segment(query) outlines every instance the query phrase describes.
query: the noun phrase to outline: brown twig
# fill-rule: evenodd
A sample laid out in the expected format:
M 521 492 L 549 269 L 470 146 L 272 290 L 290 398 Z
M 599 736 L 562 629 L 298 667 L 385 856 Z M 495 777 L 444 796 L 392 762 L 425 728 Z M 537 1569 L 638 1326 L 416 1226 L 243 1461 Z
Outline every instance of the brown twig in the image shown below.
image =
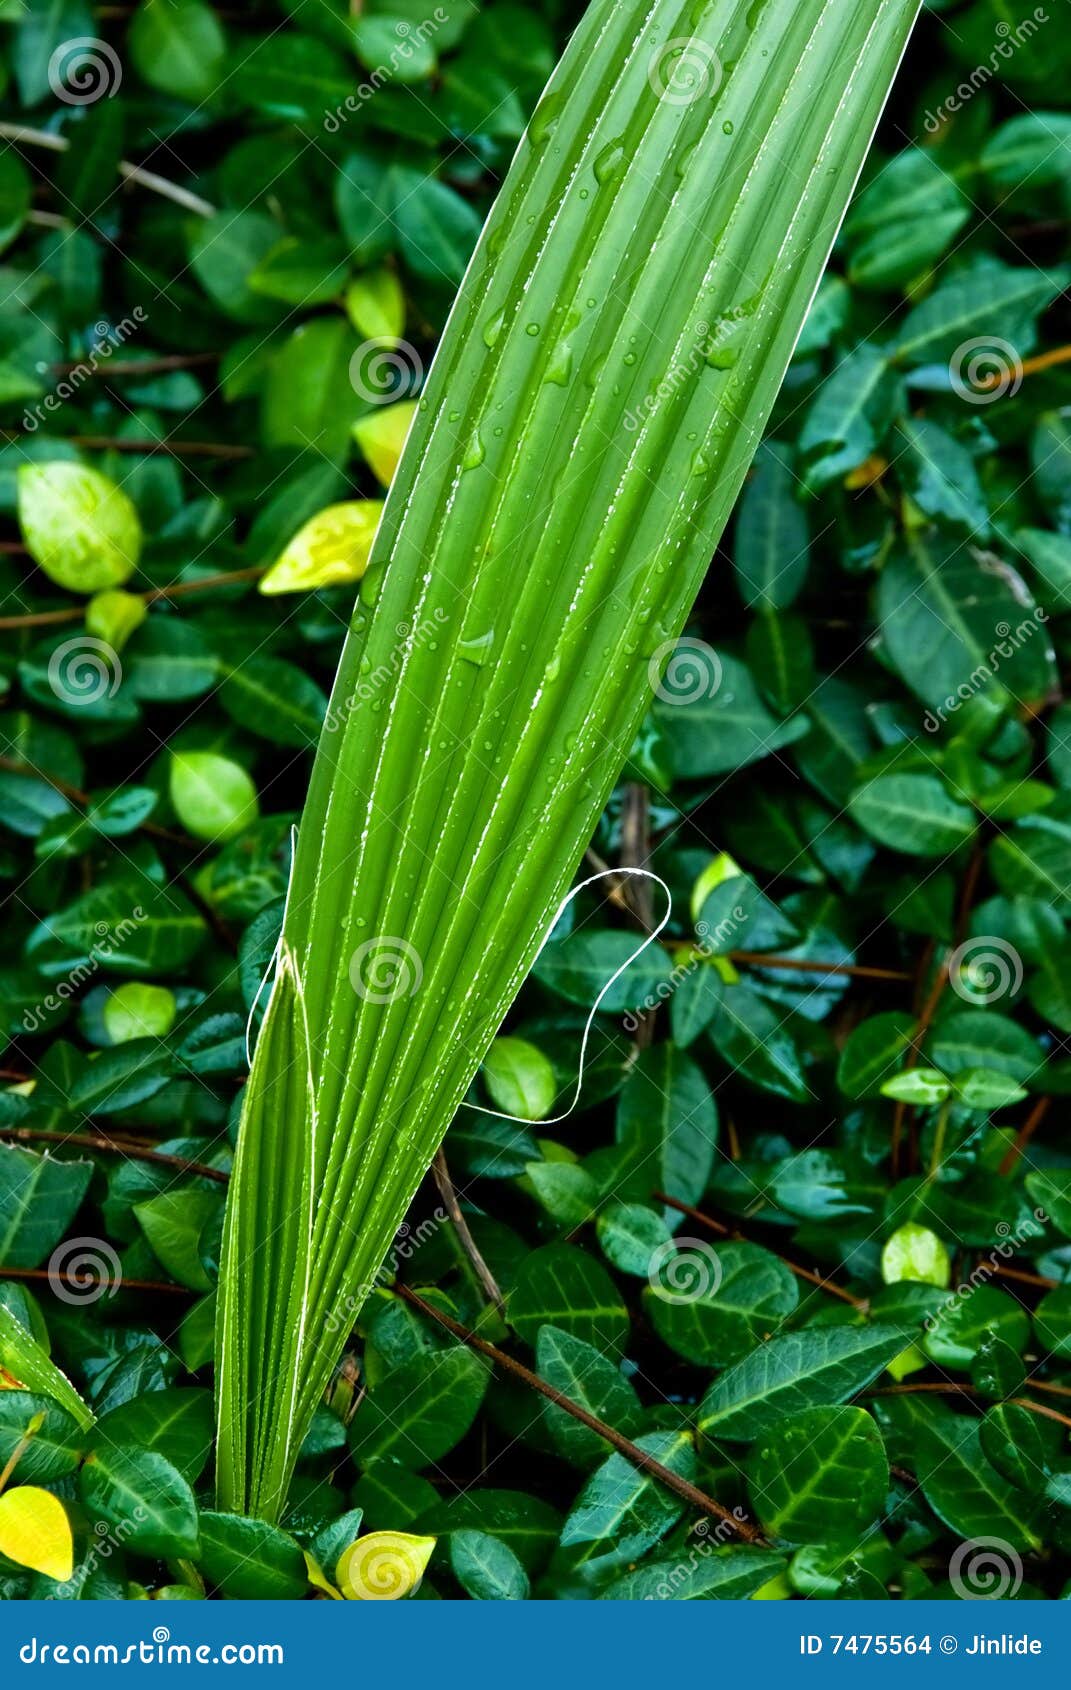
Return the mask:
M 1017 373 L 1019 378 L 1044 371 L 1071 361 L 1071 346 L 1066 345 L 1021 361 Z M 995 373 L 976 384 L 977 390 L 982 391 L 997 386 L 1002 378 L 1000 374 Z
M 652 1193 L 656 1200 L 686 1215 L 719 1236 L 743 1242 L 749 1242 L 745 1234 L 726 1225 L 700 1210 L 660 1191 Z M 786 1258 L 778 1252 L 774 1252 L 793 1274 L 860 1310 L 868 1310 L 869 1302 L 849 1292 L 831 1280 Z
M 183 1157 L 146 1148 L 138 1143 L 91 1134 L 64 1133 L 59 1131 L 20 1127 L 0 1127 L 0 1140 L 15 1142 L 47 1142 L 124 1156 L 131 1159 L 168 1167 L 182 1173 L 200 1176 L 219 1183 L 228 1184 L 229 1176 L 227 1172 Z
M 1032 1389 L 1064 1397 L 1071 1397 L 1071 1387 L 1059 1385 L 1052 1383 L 1031 1379 L 1030 1384 Z
M 119 160 L 118 171 L 123 179 L 146 187 L 197 215 L 208 217 L 215 216 L 216 207 L 195 193 L 127 160 Z M 35 146 L 56 152 L 66 152 L 71 146 L 70 138 L 52 131 L 39 130 L 29 126 L 5 122 L 0 124 L 0 137 L 18 144 Z
M 170 1283 L 138 1279 L 109 1279 L 101 1277 L 92 1282 L 94 1286 L 106 1290 L 140 1290 L 194 1297 L 199 1294 L 185 1287 Z M 0 1266 L 0 1279 L 54 1282 L 58 1281 L 85 1289 L 88 1283 L 84 1278 L 55 1269 L 34 1269 Z
M 1045 1096 L 1038 1099 L 1021 1127 L 1001 1162 L 998 1170 L 1001 1175 L 1008 1176 L 1013 1172 L 1026 1147 L 1043 1121 L 1050 1106 L 1051 1099 Z
M 745 1542 L 763 1544 L 765 1540 L 757 1527 L 733 1513 L 657 1460 L 617 1430 L 547 1383 L 521 1363 L 430 1304 L 408 1287 L 399 1283 L 394 1288 L 408 1303 L 487 1359 L 522 1382 L 597 1434 L 640 1470 L 650 1474 L 690 1504 L 730 1528 Z
M 222 572 L 192 580 L 176 582 L 149 590 L 137 595 L 147 605 L 189 594 L 256 580 L 266 572 L 268 565 L 255 565 L 236 570 Z M 84 606 L 71 606 L 56 610 L 27 613 L 23 615 L 0 618 L 0 631 L 83 621 L 85 614 Z
M 964 1395 L 974 1397 L 983 1394 L 970 1384 L 954 1382 L 917 1382 L 874 1387 L 866 1394 L 870 1396 L 890 1396 L 924 1394 L 943 1394 Z M 1036 1414 L 1059 1422 L 1071 1428 L 1071 1418 L 1041 1404 L 1036 1403 L 1025 1397 L 1011 1397 L 1008 1401 Z M 1044 1388 L 1035 1381 L 1029 1381 L 1031 1388 Z
M 984 1265 L 990 1273 L 1021 1283 L 1044 1289 L 1053 1289 L 1062 1282 L 1049 1276 L 1044 1276 L 988 1260 Z
M 460 1243 L 488 1300 L 500 1314 L 503 1310 L 504 1302 L 502 1292 L 475 1241 L 461 1208 L 449 1170 L 444 1151 L 440 1146 L 432 1163 L 433 1176 Z
M 794 958 L 743 951 L 730 951 L 727 959 L 733 963 L 765 968 L 780 969 L 900 983 L 910 982 L 913 976 L 907 971 L 852 964 L 841 964 L 813 959 Z
M 87 808 L 91 801 L 91 796 L 47 771 L 0 753 L 0 769 L 10 772 L 36 778 L 43 781 L 80 808 Z M 147 820 L 139 823 L 139 830 L 165 840 L 182 845 L 188 849 L 202 849 L 197 841 Z
M 947 955 L 939 965 L 929 993 L 918 1016 L 904 1065 L 906 1071 L 913 1069 L 919 1062 L 922 1052 L 921 1048 L 949 980 Z M 903 1128 L 908 1106 L 901 1100 L 897 1100 L 894 1111 L 890 1151 L 893 1180 L 899 1179 L 899 1167 Z
M 209 458 L 233 461 L 246 460 L 256 455 L 256 448 L 235 443 L 200 441 L 180 441 L 145 439 L 133 439 L 104 435 L 85 434 L 56 437 L 67 443 L 91 451 L 108 451 L 145 456 L 165 456 L 177 458 Z M 24 430 L 5 428 L 0 431 L 0 440 L 14 443 L 27 437 Z
M 1057 1422 L 1071 1429 L 1071 1418 L 1053 1409 L 1023 1397 L 1015 1397 L 1008 1400 L 1016 1405 L 1024 1408 L 1036 1414 Z
M 134 378 L 195 368 L 218 362 L 219 354 L 211 352 L 179 354 L 140 359 L 112 360 L 91 366 L 82 361 L 76 362 L 56 363 L 51 366 L 52 373 L 58 377 L 82 371 L 89 377 L 107 378 L 118 376 Z

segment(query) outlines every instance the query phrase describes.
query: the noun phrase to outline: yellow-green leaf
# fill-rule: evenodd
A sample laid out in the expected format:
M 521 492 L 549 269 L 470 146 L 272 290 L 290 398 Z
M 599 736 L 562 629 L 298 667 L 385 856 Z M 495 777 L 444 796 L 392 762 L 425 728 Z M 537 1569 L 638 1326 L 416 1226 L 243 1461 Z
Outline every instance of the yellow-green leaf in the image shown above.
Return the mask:
M 403 400 L 382 408 L 359 420 L 353 427 L 353 435 L 370 468 L 383 486 L 389 486 L 395 472 L 417 408 L 417 400 Z
M 89 594 L 120 586 L 137 567 L 143 535 L 136 509 L 127 495 L 109 479 L 90 467 L 64 461 L 40 464 L 23 464 L 17 472 L 18 515 L 26 547 L 43 572 L 64 589 Z
M 436 1543 L 436 1538 L 385 1530 L 371 1533 L 358 1539 L 340 1555 L 336 1569 L 336 1583 L 347 1600 L 397 1600 L 411 1595 L 418 1588 Z
M 250 776 L 238 763 L 215 752 L 173 753 L 170 766 L 170 796 L 179 819 L 194 837 L 210 841 L 222 841 L 234 837 L 255 821 L 259 812 L 256 788 Z
M 382 501 L 360 500 L 330 505 L 308 521 L 288 543 L 260 582 L 260 591 L 267 595 L 309 591 L 359 581 L 364 573 L 382 512 Z
M 85 621 L 87 632 L 109 644 L 116 652 L 120 651 L 130 637 L 148 616 L 148 607 L 140 595 L 119 589 L 111 589 L 96 594 L 87 604 Z
M 59 1581 L 70 1579 L 73 1568 L 73 1546 L 71 1528 L 65 1511 L 59 1500 L 50 1492 L 35 1486 L 21 1486 L 0 1495 L 0 1552 L 16 1563 Z
M 351 322 L 359 334 L 389 349 L 398 344 L 405 326 L 405 297 L 397 272 L 381 267 L 357 277 L 350 283 L 345 294 L 345 306 Z

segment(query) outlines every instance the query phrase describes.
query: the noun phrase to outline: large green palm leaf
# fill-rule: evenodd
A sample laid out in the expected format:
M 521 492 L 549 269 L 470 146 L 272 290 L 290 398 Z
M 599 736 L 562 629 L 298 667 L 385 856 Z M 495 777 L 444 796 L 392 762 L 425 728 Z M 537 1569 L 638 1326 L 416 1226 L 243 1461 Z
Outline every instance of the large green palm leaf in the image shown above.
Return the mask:
M 273 1516 L 280 1510 L 298 1446 L 352 1321 L 418 1182 L 531 963 L 650 701 L 650 689 L 694 598 L 758 442 L 907 38 L 918 0 L 594 0 L 540 104 L 465 278 L 390 496 L 347 642 L 300 832 L 277 971 L 249 1085 L 228 1212 L 218 1341 L 220 1504 Z

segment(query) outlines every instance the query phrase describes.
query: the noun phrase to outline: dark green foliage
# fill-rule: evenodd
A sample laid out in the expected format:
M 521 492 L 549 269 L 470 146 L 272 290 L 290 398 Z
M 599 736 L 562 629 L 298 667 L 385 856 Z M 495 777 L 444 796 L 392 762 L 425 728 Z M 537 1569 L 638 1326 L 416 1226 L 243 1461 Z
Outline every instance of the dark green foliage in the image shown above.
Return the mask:
M 355 588 L 261 596 L 254 579 L 325 506 L 383 494 L 351 431 L 383 399 L 414 399 L 486 210 L 575 11 L 558 2 L 409 4 L 248 5 L 240 16 L 195 0 L 144 0 L 128 19 L 101 21 L 69 1 L 1 8 L 8 122 L 69 138 L 65 154 L 23 143 L 0 154 L 0 515 L 4 520 L 0 868 L 5 891 L 0 1199 L 0 1468 L 20 1446 L 17 1480 L 56 1488 L 75 1522 L 75 1577 L 66 1587 L 3 1564 L 7 1594 L 305 1597 L 360 1531 L 437 1537 L 423 1592 L 494 1601 L 537 1596 L 729 1600 L 771 1594 L 973 1594 L 970 1540 L 996 1539 L 1004 1594 L 1061 1596 L 1069 1573 L 1071 1468 L 1063 1425 L 1041 1414 L 1071 1383 L 1071 1168 L 1059 1129 L 1071 1080 L 1071 706 L 1060 701 L 1071 655 L 1071 364 L 1038 358 L 1070 340 L 1071 45 L 1057 22 L 1028 29 L 1006 53 L 1005 5 L 975 0 L 928 11 L 726 543 L 592 846 L 601 862 L 649 863 L 674 895 L 670 927 L 618 980 L 595 1021 L 579 1108 L 566 1120 L 587 1009 L 662 908 L 581 897 L 541 955 L 473 1102 L 531 1122 L 462 1110 L 444 1148 L 484 1270 L 480 1278 L 428 1179 L 306 1442 L 286 1517 L 278 1528 L 213 1511 L 209 1360 L 222 1212 L 251 1012 L 279 930 L 290 847 Z M 133 501 L 113 591 L 89 602 L 20 553 L 16 476 L 25 465 L 88 465 Z M 390 1291 L 399 1279 L 498 1346 L 767 1539 L 743 1543 L 656 1477 Z M 49 86 L 53 53 L 94 27 L 107 31 L 109 91 L 78 104 Z M 352 361 L 370 342 L 387 343 L 386 389 L 370 396 Z M 122 158 L 182 188 L 189 204 L 119 176 Z M 341 1307 L 325 1342 L 341 1350 L 352 1322 Z

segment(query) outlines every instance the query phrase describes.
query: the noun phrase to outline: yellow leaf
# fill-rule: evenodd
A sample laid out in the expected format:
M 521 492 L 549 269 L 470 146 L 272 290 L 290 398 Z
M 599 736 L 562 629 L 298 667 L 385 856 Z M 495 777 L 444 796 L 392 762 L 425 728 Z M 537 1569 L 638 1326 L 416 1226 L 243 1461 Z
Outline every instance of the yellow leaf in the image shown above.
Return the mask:
M 362 454 L 378 480 L 385 486 L 389 486 L 394 474 L 417 408 L 417 400 L 403 400 L 377 410 L 354 424 L 352 432 Z
M 405 327 L 405 296 L 400 280 L 394 271 L 380 268 L 356 277 L 347 288 L 345 295 L 345 307 L 353 327 L 367 340 L 374 340 L 386 347 L 398 345 Z
M 110 645 L 115 652 L 120 651 L 130 637 L 148 616 L 148 606 L 142 596 L 119 589 L 109 589 L 93 596 L 87 604 L 85 619 L 87 632 Z
M 382 509 L 382 502 L 377 500 L 358 500 L 329 506 L 308 521 L 288 543 L 260 583 L 260 592 L 270 595 L 311 590 L 358 581 L 364 573 Z
M 418 1588 L 437 1540 L 433 1537 L 424 1537 L 393 1531 L 377 1531 L 358 1539 L 340 1555 L 336 1568 L 336 1581 L 344 1598 L 351 1600 L 396 1600 L 409 1596 Z
M 0 1552 L 16 1563 L 60 1581 L 69 1580 L 73 1569 L 73 1549 L 71 1529 L 63 1506 L 52 1493 L 35 1486 L 22 1486 L 0 1495 Z
M 869 457 L 860 465 L 845 477 L 844 486 L 850 490 L 859 490 L 867 488 L 879 482 L 889 467 L 888 460 L 880 455 L 874 454 Z
M 308 1578 L 310 1585 L 319 1590 L 334 1601 L 342 1599 L 339 1591 L 330 1583 L 319 1564 L 309 1551 L 305 1550 L 304 1555 Z

